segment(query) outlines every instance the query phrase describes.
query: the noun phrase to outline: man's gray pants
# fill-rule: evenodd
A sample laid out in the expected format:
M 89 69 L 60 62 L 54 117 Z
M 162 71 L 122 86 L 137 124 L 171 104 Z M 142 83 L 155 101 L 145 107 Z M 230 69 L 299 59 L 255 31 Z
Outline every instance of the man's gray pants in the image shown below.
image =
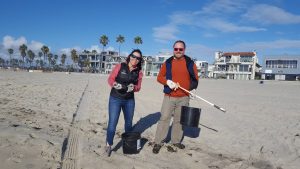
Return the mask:
M 180 143 L 183 135 L 183 128 L 181 124 L 180 125 L 181 107 L 184 106 L 188 106 L 190 98 L 188 96 L 180 97 L 176 97 L 164 96 L 164 97 L 161 110 L 161 116 L 159 121 L 157 127 L 155 138 L 155 140 L 154 140 L 156 144 L 161 144 L 165 139 L 168 133 L 170 122 L 172 116 L 173 114 L 173 121 L 171 135 L 171 142 L 174 143 Z

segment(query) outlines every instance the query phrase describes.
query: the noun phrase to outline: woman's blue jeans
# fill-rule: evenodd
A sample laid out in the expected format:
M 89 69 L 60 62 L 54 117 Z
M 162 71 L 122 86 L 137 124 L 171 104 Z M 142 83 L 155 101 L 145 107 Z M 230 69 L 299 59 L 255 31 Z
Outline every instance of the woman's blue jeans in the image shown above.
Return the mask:
M 119 117 L 121 110 L 122 109 L 124 117 L 125 125 L 124 124 L 125 132 L 128 132 L 132 130 L 132 122 L 134 113 L 135 105 L 135 100 L 134 98 L 130 99 L 122 99 L 111 96 L 110 95 L 109 102 L 109 119 L 107 131 L 107 136 L 106 140 L 109 145 L 112 145 L 116 129 L 117 124 L 119 119 Z

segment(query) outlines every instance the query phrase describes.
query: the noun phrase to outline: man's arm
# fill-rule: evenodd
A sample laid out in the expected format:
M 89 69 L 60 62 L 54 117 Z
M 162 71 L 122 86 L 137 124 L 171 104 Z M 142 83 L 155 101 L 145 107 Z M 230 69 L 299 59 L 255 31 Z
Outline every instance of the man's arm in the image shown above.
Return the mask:
M 166 63 L 163 63 L 162 67 L 161 68 L 157 77 L 157 81 L 162 84 L 164 85 L 168 84 L 165 82 L 167 82 L 166 75 Z
M 195 77 L 197 80 L 198 82 L 199 78 L 196 64 L 194 62 L 193 68 L 195 76 Z

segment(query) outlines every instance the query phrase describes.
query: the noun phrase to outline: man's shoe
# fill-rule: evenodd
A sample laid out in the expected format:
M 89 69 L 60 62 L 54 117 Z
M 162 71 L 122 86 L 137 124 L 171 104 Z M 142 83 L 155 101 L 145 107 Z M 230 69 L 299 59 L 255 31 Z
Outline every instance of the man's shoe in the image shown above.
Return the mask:
M 181 143 L 176 143 L 172 145 L 180 149 L 185 149 L 185 145 L 184 145 Z
M 153 151 L 154 154 L 158 154 L 162 146 L 163 145 L 157 144 L 155 144 L 152 151 Z
M 168 145 L 167 148 L 168 152 L 173 152 L 171 153 L 176 152 L 177 152 L 177 148 L 176 147 L 172 145 Z

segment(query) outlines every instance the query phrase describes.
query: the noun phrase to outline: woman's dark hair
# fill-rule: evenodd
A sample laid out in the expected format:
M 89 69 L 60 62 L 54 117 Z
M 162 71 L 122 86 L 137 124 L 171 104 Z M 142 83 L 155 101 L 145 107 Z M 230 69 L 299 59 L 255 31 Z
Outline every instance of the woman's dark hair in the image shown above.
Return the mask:
M 185 42 L 181 40 L 178 40 L 174 42 L 173 47 L 174 49 L 175 44 L 177 43 L 181 43 L 185 46 L 184 47 L 185 50 L 186 46 Z
M 142 52 L 138 49 L 133 49 L 133 50 L 128 56 L 126 60 L 127 64 L 128 64 L 130 60 L 130 56 L 135 52 L 139 53 L 141 57 L 141 58 L 138 63 L 137 65 L 137 69 L 139 72 L 142 68 L 143 58 Z

